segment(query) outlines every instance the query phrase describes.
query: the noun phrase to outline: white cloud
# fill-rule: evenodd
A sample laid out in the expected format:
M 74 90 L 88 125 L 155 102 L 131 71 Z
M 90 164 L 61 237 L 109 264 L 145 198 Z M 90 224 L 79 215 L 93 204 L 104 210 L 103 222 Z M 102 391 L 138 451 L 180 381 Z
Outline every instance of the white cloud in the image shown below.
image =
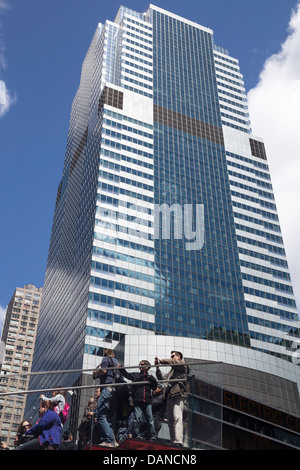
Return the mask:
M 6 62 L 4 52 L 5 52 L 5 48 L 2 36 L 1 34 L 0 39 L 0 68 L 6 68 Z M 10 6 L 6 1 L 2 0 L 0 0 L 0 15 L 10 8 Z M 0 24 L 0 30 L 1 28 L 1 22 Z
M 8 111 L 13 104 L 16 103 L 16 95 L 13 97 L 7 87 L 5 80 L 1 79 L 2 71 L 6 69 L 7 65 L 5 57 L 5 47 L 2 35 L 1 33 L 0 38 L 0 118 L 4 116 Z M 0 14 L 4 13 L 4 12 L 10 8 L 10 5 L 4 0 L 0 0 Z M 1 28 L 1 22 L 0 24 L 0 30 Z
M 6 308 L 0 305 L 0 336 L 1 338 L 1 334 L 4 321 L 6 312 Z
M 300 219 L 299 215 L 300 207 L 300 3 L 293 11 L 289 24 L 288 35 L 279 52 L 271 56 L 265 63 L 256 87 L 249 91 L 248 96 L 249 110 L 254 134 L 263 138 L 265 143 L 282 231 L 298 307 L 300 310 L 300 252 L 298 244 L 300 237 Z
M 2 80 L 0 80 L 0 119 L 5 114 L 16 101 L 16 96 L 12 96 L 10 92 L 7 88 L 5 82 Z
M 0 0 L 0 14 L 1 14 L 10 9 L 10 5 L 4 0 Z
M 0 0 L 0 10 L 6 10 L 10 8 L 10 5 L 4 0 Z

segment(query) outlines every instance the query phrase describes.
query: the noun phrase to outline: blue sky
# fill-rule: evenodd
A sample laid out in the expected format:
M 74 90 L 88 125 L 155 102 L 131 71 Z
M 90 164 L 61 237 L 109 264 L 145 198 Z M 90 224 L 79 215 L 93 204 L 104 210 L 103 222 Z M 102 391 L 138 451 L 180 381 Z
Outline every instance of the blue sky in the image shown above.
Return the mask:
M 0 331 L 4 310 L 16 287 L 31 283 L 39 287 L 43 285 L 57 188 L 62 172 L 71 104 L 79 83 L 82 62 L 98 22 L 113 20 L 120 4 L 139 11 L 145 11 L 150 3 L 145 1 L 59 0 L 0 0 L 0 201 Z M 277 202 L 297 299 L 300 306 L 300 260 L 298 252 L 299 222 L 298 182 L 299 178 L 299 138 L 295 123 L 299 126 L 300 92 L 300 13 L 297 9 L 298 0 L 213 0 L 206 1 L 183 0 L 159 0 L 153 4 L 213 29 L 216 45 L 227 48 L 231 54 L 239 60 L 249 98 L 250 113 L 255 133 L 265 139 Z M 270 125 L 268 118 L 271 112 L 272 118 Z

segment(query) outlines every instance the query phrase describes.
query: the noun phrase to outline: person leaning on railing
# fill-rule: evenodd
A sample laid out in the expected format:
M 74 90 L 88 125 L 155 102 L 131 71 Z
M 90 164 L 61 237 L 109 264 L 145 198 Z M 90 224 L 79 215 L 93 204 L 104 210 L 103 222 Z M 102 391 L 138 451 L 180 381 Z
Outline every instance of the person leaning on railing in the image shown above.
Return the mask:
M 129 372 L 122 368 L 121 371 L 122 375 L 133 382 L 140 382 L 140 384 L 133 387 L 132 390 L 134 406 L 134 419 L 133 428 L 135 433 L 135 437 L 139 439 L 141 438 L 141 427 L 143 418 L 144 416 L 147 428 L 147 430 L 150 436 L 150 440 L 155 440 L 157 436 L 155 429 L 151 403 L 152 403 L 152 391 L 156 390 L 157 386 L 157 381 L 154 376 L 149 374 L 148 371 L 151 365 L 146 359 L 139 362 L 139 372 Z
M 94 371 L 93 376 L 95 380 L 98 376 L 100 379 L 100 384 L 107 384 L 108 386 L 103 388 L 100 395 L 95 412 L 96 417 L 102 431 L 102 441 L 99 445 L 104 445 L 108 447 L 114 447 L 114 438 L 116 415 L 116 408 L 113 403 L 115 392 L 113 385 L 115 380 L 115 372 L 112 368 L 120 367 L 119 362 L 115 359 L 115 355 L 113 349 L 105 349 L 104 356 L 98 369 Z M 110 419 L 108 418 L 110 413 Z
M 171 358 L 161 359 L 155 356 L 155 364 L 168 364 L 173 366 L 169 372 L 165 375 L 163 375 L 159 367 L 157 367 L 156 375 L 158 380 L 172 380 L 165 389 L 165 395 L 167 402 L 167 417 L 171 443 L 183 446 L 183 406 L 185 398 L 187 397 L 188 387 L 186 380 L 189 371 L 189 367 L 183 359 L 182 353 L 178 351 L 171 351 Z M 177 381 L 173 381 L 176 379 L 182 379 Z

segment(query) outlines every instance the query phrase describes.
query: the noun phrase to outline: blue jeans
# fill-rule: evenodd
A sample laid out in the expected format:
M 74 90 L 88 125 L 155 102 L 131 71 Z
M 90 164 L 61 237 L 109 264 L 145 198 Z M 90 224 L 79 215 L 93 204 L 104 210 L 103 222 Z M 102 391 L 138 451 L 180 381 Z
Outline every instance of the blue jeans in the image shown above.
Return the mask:
M 140 402 L 140 403 L 135 404 L 134 413 L 134 430 L 137 438 L 141 438 L 140 432 L 142 421 L 144 416 L 146 421 L 147 427 L 149 431 L 151 440 L 152 439 L 156 439 L 156 434 L 152 412 L 152 408 L 151 404 L 144 403 Z
M 133 435 L 134 416 L 134 412 L 132 411 L 129 415 L 127 419 L 126 418 L 118 423 L 118 429 L 116 438 L 118 442 L 125 440 L 129 435 Z
M 108 415 L 113 396 L 111 391 L 109 391 L 107 387 L 102 389 L 97 405 L 95 413 L 103 435 L 103 442 L 114 443 L 114 435 L 111 423 L 108 419 Z

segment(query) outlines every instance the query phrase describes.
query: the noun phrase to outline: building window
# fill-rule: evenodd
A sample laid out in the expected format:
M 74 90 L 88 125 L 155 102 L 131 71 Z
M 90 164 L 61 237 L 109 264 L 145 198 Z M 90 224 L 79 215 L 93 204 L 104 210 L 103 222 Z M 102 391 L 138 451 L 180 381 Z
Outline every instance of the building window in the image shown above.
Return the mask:
M 267 159 L 264 144 L 261 142 L 250 138 L 250 140 L 249 138 L 252 155 L 262 159 L 265 160 Z

